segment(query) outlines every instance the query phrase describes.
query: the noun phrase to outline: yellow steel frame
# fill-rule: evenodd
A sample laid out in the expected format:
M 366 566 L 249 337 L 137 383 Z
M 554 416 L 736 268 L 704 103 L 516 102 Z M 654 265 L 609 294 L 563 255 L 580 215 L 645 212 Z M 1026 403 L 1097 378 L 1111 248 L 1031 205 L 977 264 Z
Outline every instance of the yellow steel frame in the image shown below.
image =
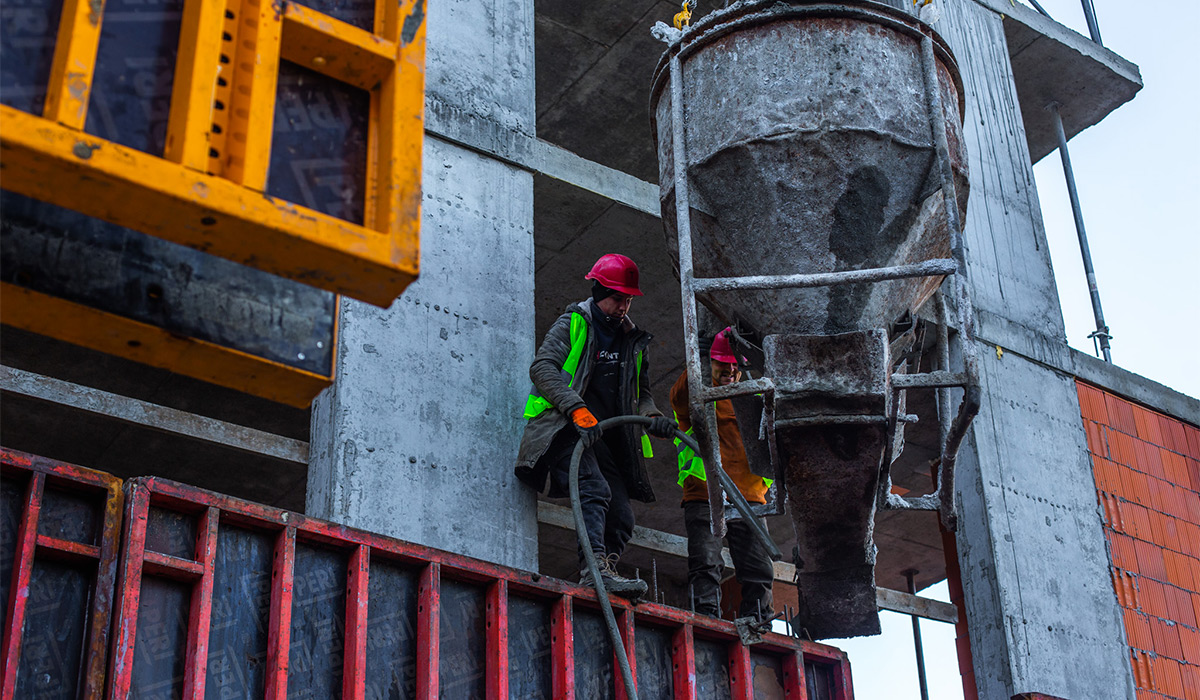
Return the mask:
M 386 307 L 417 277 L 419 261 L 420 191 L 424 93 L 424 0 L 377 0 L 375 32 L 362 30 L 293 2 L 280 6 L 272 0 L 189 0 L 185 2 L 164 154 L 146 154 L 83 132 L 103 15 L 101 2 L 65 0 L 43 117 L 0 106 L 0 151 L 7 189 L 285 277 Z M 371 112 L 367 208 L 371 214 L 362 226 L 263 195 L 270 155 L 279 60 L 285 59 L 371 92 Z M 215 100 L 218 90 L 229 97 L 228 102 Z
M 0 104 L 0 167 L 6 189 L 298 281 L 387 307 L 418 275 L 424 104 L 425 0 L 377 0 L 372 33 L 292 2 L 281 4 L 273 0 L 185 0 L 164 153 L 144 153 L 84 133 L 104 10 L 103 0 L 64 0 L 46 100 L 41 118 Z M 280 60 L 288 60 L 370 92 L 367 193 L 363 226 L 265 195 Z M 7 324 L 292 405 L 304 406 L 333 379 L 196 339 L 183 338 L 156 327 L 5 283 L 0 284 L 0 317 Z

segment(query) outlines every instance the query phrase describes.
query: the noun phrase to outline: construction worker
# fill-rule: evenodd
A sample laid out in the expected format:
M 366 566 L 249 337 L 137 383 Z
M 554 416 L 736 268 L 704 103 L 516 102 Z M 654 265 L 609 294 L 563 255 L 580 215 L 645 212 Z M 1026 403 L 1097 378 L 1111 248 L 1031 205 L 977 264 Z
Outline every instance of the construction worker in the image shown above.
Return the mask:
M 608 591 L 630 598 L 639 598 L 648 590 L 645 581 L 619 576 L 615 566 L 633 532 L 634 516 L 630 498 L 649 503 L 655 499 L 642 458 L 652 456 L 646 432 L 667 439 L 674 434 L 675 424 L 658 410 L 649 390 L 647 348 L 653 336 L 635 326 L 628 315 L 633 298 L 640 295 L 637 265 L 627 256 L 607 253 L 598 260 L 584 279 L 592 281 L 591 298 L 568 306 L 547 333 L 529 370 L 534 386 L 525 408 L 526 424 L 515 469 L 516 477 L 541 492 L 549 475 L 549 497 L 561 498 L 569 496 L 569 463 L 577 441 L 585 446 L 579 469 L 580 500 L 588 537 L 599 566 L 600 575 Z M 620 426 L 601 433 L 597 422 L 623 414 L 653 417 L 651 427 Z M 593 584 L 580 551 L 581 583 Z
M 718 592 L 723 570 L 722 542 L 711 533 L 704 461 L 678 439 L 679 449 L 679 482 L 683 488 L 682 504 L 688 541 L 688 578 L 696 612 L 719 617 Z M 761 621 L 771 618 L 773 569 L 772 561 L 767 550 L 744 520 L 730 520 L 727 525 L 727 541 L 742 595 L 738 617 L 756 617 Z M 770 482 L 751 471 L 736 420 L 731 399 L 716 402 L 721 465 L 750 504 L 765 504 Z M 709 350 L 711 381 L 714 386 L 731 384 L 742 379 L 738 361 L 727 335 L 731 330 L 727 328 L 717 334 Z M 670 401 L 680 428 L 687 434 L 693 434 L 689 402 L 688 376 L 685 370 L 670 390 Z

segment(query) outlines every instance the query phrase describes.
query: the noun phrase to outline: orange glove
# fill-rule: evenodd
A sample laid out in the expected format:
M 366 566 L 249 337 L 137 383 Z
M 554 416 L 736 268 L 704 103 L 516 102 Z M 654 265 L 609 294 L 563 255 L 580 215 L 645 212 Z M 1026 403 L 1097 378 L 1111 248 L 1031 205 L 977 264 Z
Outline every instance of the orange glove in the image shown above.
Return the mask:
M 570 416 L 575 425 L 581 428 L 591 428 L 598 425 L 598 421 L 590 411 L 585 407 L 581 407 L 573 410 Z

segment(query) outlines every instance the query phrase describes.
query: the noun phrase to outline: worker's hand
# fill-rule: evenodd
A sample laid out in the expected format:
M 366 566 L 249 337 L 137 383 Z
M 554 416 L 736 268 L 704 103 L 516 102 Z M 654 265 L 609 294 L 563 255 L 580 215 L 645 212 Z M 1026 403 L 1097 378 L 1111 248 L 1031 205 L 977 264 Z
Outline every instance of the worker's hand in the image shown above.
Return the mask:
M 585 449 L 589 448 L 595 444 L 601 437 L 603 432 L 598 426 L 598 422 L 594 416 L 586 407 L 581 407 L 574 410 L 571 414 L 571 418 L 574 426 L 580 435 L 580 439 Z
M 648 433 L 656 437 L 667 439 L 673 437 L 677 428 L 677 424 L 670 419 L 660 415 L 651 418 L 651 422 L 647 429 Z

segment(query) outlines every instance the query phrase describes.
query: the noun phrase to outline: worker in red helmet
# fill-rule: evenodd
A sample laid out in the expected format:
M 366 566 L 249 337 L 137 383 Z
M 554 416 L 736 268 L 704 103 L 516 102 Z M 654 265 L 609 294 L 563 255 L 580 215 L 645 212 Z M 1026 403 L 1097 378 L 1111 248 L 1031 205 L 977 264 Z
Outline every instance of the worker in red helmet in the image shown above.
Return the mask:
M 724 566 L 721 554 L 722 543 L 711 532 L 704 461 L 679 440 L 675 440 L 679 450 L 679 482 L 683 489 L 682 504 L 688 541 L 688 578 L 696 612 L 719 617 L 718 592 Z M 744 519 L 728 521 L 726 538 L 742 594 L 738 617 L 759 617 L 759 622 L 772 616 L 773 563 L 768 552 Z M 736 420 L 732 400 L 716 401 L 716 409 L 721 465 L 750 504 L 765 504 L 770 482 L 751 471 Z M 712 386 L 721 386 L 741 381 L 741 370 L 728 336 L 732 329 L 726 328 L 715 337 L 708 354 Z M 692 435 L 687 370 L 677 379 L 670 392 L 670 402 L 681 430 Z
M 529 371 L 534 385 L 525 407 L 526 424 L 515 470 L 517 477 L 541 493 L 549 476 L 549 497 L 561 498 L 569 496 L 569 464 L 576 443 L 582 439 L 585 447 L 579 470 L 580 499 L 588 538 L 600 567 L 600 574 L 607 591 L 630 598 L 639 598 L 648 590 L 645 581 L 619 576 L 615 565 L 633 533 L 634 519 L 631 499 L 652 503 L 654 496 L 642 458 L 652 456 L 646 432 L 667 439 L 674 434 L 675 424 L 658 410 L 649 389 L 647 352 L 652 336 L 632 323 L 628 315 L 633 298 L 641 295 L 637 266 L 630 258 L 617 254 L 602 255 L 585 278 L 592 281 L 591 298 L 570 305 L 547 332 Z M 646 431 L 627 425 L 601 432 L 597 422 L 622 415 L 639 415 L 655 419 Z M 593 585 L 580 551 L 581 582 Z

